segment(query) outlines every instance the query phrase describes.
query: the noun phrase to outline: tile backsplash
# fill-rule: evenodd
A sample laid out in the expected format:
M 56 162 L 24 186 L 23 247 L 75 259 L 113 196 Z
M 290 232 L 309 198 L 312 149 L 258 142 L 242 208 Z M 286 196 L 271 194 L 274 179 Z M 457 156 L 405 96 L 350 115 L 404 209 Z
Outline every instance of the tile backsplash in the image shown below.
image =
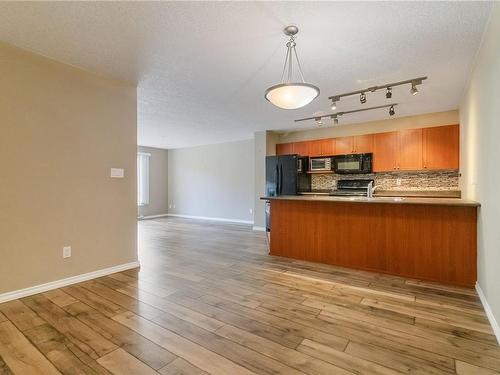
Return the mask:
M 429 171 L 407 172 L 393 172 L 356 175 L 324 174 L 313 174 L 311 178 L 311 186 L 313 190 L 331 190 L 336 188 L 337 180 L 346 179 L 374 179 L 376 185 L 381 190 L 411 190 L 415 191 L 436 190 L 459 190 L 459 170 L 446 170 L 444 171 Z

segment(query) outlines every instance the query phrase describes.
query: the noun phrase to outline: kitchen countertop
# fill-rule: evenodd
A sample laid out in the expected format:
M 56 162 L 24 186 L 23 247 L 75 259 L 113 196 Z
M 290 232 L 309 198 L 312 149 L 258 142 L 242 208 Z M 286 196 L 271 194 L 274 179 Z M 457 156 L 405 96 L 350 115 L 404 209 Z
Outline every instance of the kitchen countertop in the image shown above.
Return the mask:
M 405 197 L 376 197 L 371 198 L 356 196 L 344 196 L 340 197 L 338 196 L 316 195 L 281 195 L 283 196 L 265 197 L 260 198 L 264 200 L 285 200 L 308 201 L 340 202 L 346 203 L 377 203 L 400 204 L 411 204 L 434 205 L 457 206 L 464 206 L 479 207 L 481 203 L 471 200 L 456 198 L 427 198 Z

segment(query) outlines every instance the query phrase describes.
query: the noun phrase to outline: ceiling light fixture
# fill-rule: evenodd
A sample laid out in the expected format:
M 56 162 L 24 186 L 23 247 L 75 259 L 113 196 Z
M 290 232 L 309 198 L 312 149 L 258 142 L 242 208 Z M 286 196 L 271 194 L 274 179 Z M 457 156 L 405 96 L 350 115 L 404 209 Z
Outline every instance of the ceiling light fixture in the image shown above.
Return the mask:
M 284 34 L 290 37 L 289 41 L 286 43 L 287 51 L 280 84 L 275 85 L 268 88 L 265 93 L 265 98 L 277 107 L 284 109 L 295 109 L 303 107 L 310 103 L 318 96 L 320 92 L 319 88 L 311 84 L 305 82 L 296 50 L 295 36 L 299 30 L 297 26 L 293 25 L 289 25 L 283 30 Z M 294 56 L 297 66 L 297 70 L 300 77 L 300 81 L 294 81 L 293 72 L 293 64 Z
M 322 126 L 323 122 L 322 123 L 321 117 L 316 117 L 315 120 L 318 126 Z
M 395 112 L 394 107 L 392 104 L 391 107 L 389 109 L 389 114 L 390 116 L 394 116 Z
M 332 110 L 336 110 L 337 107 L 336 102 L 337 101 L 332 100 L 331 109 Z
M 410 90 L 410 92 L 412 95 L 416 95 L 418 92 L 418 90 L 416 86 L 417 83 L 416 82 L 412 82 L 412 86 Z
M 423 76 L 425 77 L 419 77 L 403 81 L 395 82 L 382 85 L 378 86 L 374 86 L 359 90 L 351 92 L 330 96 L 329 99 L 337 103 L 343 97 L 355 95 L 360 95 L 360 101 L 363 105 L 366 100 L 365 92 L 375 92 L 382 89 L 387 89 L 386 94 L 386 98 L 388 99 L 392 98 L 392 87 L 408 84 L 412 86 L 410 91 L 413 96 L 418 93 L 417 85 L 423 84 L 421 83 L 429 77 Z M 365 97 L 364 102 L 362 97 Z
M 317 122 L 324 118 L 331 118 L 334 120 L 334 124 L 338 124 L 338 118 L 343 115 L 360 112 L 378 109 L 385 108 L 391 108 L 394 113 L 394 106 L 398 106 L 398 103 L 392 103 L 390 104 L 372 107 L 353 110 L 347 111 L 328 114 L 318 115 L 311 117 L 293 120 L 296 122 L 312 120 L 314 120 Z
M 338 117 L 335 116 L 334 119 L 334 125 L 338 125 L 339 123 Z

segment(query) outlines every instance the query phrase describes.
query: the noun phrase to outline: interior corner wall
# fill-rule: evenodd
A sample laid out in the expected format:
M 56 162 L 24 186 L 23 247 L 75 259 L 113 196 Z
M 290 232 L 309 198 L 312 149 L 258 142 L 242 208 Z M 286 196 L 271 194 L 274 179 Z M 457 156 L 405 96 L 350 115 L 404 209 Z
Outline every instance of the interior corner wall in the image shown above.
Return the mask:
M 140 217 L 145 216 L 163 215 L 168 213 L 168 150 L 150 147 L 139 146 L 137 151 L 151 154 L 150 155 L 149 168 L 149 204 L 138 207 L 138 214 Z
M 137 142 L 137 105 L 135 85 L 101 77 L 0 42 L 0 72 L 3 94 L 0 103 L 1 122 L 0 133 L 0 294 L 137 261 L 137 250 L 136 158 Z M 110 178 L 111 167 L 124 168 L 125 178 Z M 62 257 L 63 246 L 72 246 L 72 256 L 66 259 Z
M 488 26 L 483 37 L 482 45 L 476 59 L 476 64 L 471 77 L 470 83 L 459 109 L 460 115 L 462 148 L 461 163 L 461 187 L 464 197 L 476 200 L 482 204 L 478 212 L 478 283 L 483 292 L 497 322 L 500 322 L 500 232 L 498 228 L 500 221 L 500 202 L 498 190 L 500 183 L 500 170 L 497 166 L 500 159 L 500 149 L 499 145 L 500 133 L 499 121 L 500 117 L 500 109 L 498 91 L 500 84 L 500 4 L 494 4 Z
M 168 190 L 169 214 L 238 221 L 253 223 L 254 193 L 254 139 L 178 149 L 168 149 Z

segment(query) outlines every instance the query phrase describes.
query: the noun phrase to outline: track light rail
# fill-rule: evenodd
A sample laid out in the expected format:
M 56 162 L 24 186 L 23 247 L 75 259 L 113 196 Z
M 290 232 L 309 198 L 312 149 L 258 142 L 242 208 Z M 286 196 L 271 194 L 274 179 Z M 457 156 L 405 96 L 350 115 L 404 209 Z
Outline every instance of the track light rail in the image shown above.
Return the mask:
M 392 103 L 390 104 L 372 107 L 353 110 L 333 113 L 329 114 L 319 115 L 311 117 L 293 120 L 296 122 L 312 120 L 316 120 L 317 121 L 322 119 L 323 118 L 330 118 L 334 119 L 339 117 L 340 116 L 348 114 L 377 109 L 384 108 L 388 108 L 393 107 L 398 105 L 398 103 Z

